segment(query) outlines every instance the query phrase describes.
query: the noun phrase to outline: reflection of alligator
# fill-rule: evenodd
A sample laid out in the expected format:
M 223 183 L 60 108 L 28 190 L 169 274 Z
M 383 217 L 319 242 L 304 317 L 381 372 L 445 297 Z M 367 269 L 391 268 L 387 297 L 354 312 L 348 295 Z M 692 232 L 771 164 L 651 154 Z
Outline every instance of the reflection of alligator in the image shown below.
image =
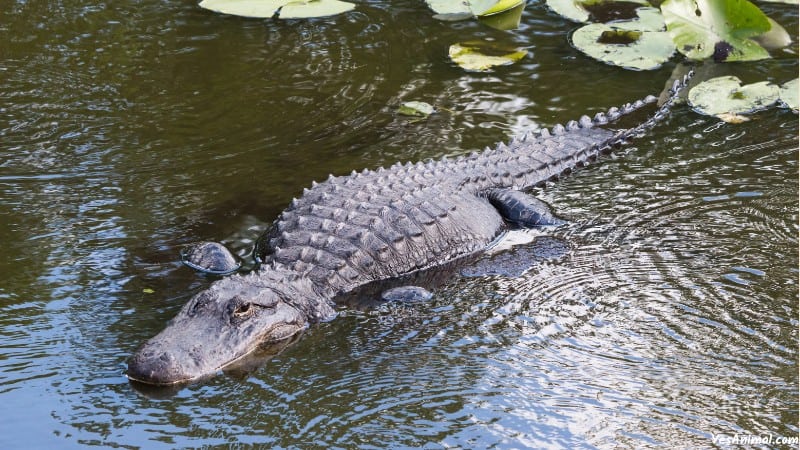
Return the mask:
M 252 352 L 262 344 L 285 339 L 305 329 L 309 324 L 334 318 L 333 297 L 375 280 L 391 278 L 448 262 L 483 250 L 507 227 L 506 222 L 529 226 L 551 223 L 554 219 L 544 204 L 521 191 L 542 184 L 596 159 L 600 154 L 650 128 L 666 114 L 686 81 L 674 83 L 670 96 L 652 118 L 631 129 L 616 132 L 597 127 L 656 100 L 652 97 L 608 112 L 526 136 L 470 156 L 399 166 L 329 178 L 325 183 L 315 184 L 281 214 L 268 232 L 260 240 L 255 252 L 263 261 L 261 267 L 246 275 L 234 275 L 218 281 L 192 298 L 162 332 L 141 346 L 130 360 L 127 375 L 132 379 L 151 384 L 171 384 L 191 380 L 214 372 Z

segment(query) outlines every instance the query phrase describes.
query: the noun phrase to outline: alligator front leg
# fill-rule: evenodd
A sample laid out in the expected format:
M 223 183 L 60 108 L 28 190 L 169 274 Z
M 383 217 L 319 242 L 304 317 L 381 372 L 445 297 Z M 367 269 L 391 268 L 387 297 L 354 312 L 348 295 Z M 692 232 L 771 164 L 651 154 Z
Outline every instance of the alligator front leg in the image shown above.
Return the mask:
M 559 225 L 565 223 L 565 221 L 556 217 L 552 212 L 550 207 L 544 202 L 532 196 L 521 191 L 510 189 L 490 189 L 484 192 L 484 195 L 497 210 L 506 221 L 525 227 L 530 227 L 552 225 Z

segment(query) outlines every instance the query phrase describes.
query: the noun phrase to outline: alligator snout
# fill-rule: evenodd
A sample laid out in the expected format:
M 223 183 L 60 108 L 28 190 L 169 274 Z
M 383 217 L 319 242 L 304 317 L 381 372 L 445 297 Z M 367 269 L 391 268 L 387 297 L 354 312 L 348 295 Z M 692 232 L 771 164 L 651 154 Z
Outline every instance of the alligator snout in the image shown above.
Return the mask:
M 183 381 L 188 381 L 197 377 L 186 371 L 186 366 L 179 363 L 178 358 L 166 351 L 146 347 L 150 344 L 147 343 L 135 353 L 129 362 L 128 366 L 127 375 L 130 379 L 148 384 L 161 385 L 167 385 L 179 383 Z

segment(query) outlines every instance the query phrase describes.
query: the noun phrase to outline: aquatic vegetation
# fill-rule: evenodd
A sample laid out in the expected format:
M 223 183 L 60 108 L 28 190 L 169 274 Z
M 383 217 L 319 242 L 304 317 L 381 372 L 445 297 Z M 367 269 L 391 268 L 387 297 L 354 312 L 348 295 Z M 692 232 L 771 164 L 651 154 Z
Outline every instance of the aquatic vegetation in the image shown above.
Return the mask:
M 767 82 L 760 82 L 743 85 L 740 79 L 734 76 L 723 76 L 704 81 L 696 86 L 689 92 L 688 99 L 689 104 L 694 110 L 707 115 L 717 115 L 725 113 L 738 114 L 753 112 L 767 107 L 778 101 L 779 93 L 778 87 Z
M 202 0 L 199 5 L 204 8 L 213 11 L 226 14 L 255 18 L 270 18 L 276 16 L 282 19 L 294 19 L 330 16 L 353 10 L 355 4 L 338 0 Z
M 667 53 L 666 37 L 656 34 L 665 30 L 677 50 L 689 59 L 700 60 L 712 58 L 717 62 L 758 60 L 770 57 L 768 50 L 787 46 L 791 41 L 789 35 L 779 24 L 765 15 L 758 7 L 746 0 L 666 0 L 657 8 L 648 7 L 646 1 L 638 0 L 632 4 L 646 5 L 635 10 L 638 18 L 634 20 L 616 20 L 606 24 L 591 23 L 577 30 L 573 36 L 573 45 L 587 55 L 606 63 L 639 70 L 654 69 L 671 58 L 663 56 Z M 573 21 L 588 22 L 596 9 L 629 9 L 632 2 L 561 0 L 548 0 L 547 4 L 554 11 Z M 619 28 L 627 30 L 628 40 L 607 41 L 609 33 L 618 33 Z M 629 59 L 643 61 L 639 64 L 624 62 Z M 641 31 L 635 36 L 631 31 Z
M 397 113 L 401 115 L 415 117 L 419 117 L 424 118 L 435 112 L 435 108 L 431 105 L 425 102 L 415 101 L 404 102 L 397 110 Z
M 643 7 L 636 10 L 638 18 L 633 20 L 617 21 L 608 24 L 600 23 L 592 23 L 578 29 L 572 34 L 572 44 L 587 55 L 609 64 L 636 70 L 648 70 L 657 68 L 670 59 L 675 52 L 675 47 L 671 38 L 665 31 L 663 18 L 656 8 L 648 7 Z
M 528 53 L 526 49 L 510 48 L 504 48 L 496 45 L 491 42 L 481 41 L 470 41 L 451 45 L 448 52 L 451 60 L 459 66 L 468 71 L 485 71 L 489 70 L 493 67 L 511 64 L 523 58 Z
M 780 86 L 764 81 L 743 85 L 740 79 L 734 76 L 723 76 L 713 78 L 705 81 L 692 88 L 688 95 L 688 102 L 695 111 L 702 114 L 715 116 L 727 122 L 738 122 L 742 120 L 742 115 L 765 109 L 776 103 L 797 111 L 798 83 L 798 78 L 788 82 Z

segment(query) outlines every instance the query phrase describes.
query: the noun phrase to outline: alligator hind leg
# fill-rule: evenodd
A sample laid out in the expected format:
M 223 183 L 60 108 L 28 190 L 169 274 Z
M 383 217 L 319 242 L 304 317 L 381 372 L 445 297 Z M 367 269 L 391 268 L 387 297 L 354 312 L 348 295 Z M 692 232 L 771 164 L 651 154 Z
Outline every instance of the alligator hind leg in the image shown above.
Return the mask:
M 509 189 L 489 189 L 484 194 L 491 204 L 496 208 L 503 218 L 509 222 L 525 227 L 530 227 L 550 225 L 560 225 L 566 222 L 556 217 L 552 212 L 550 206 L 544 202 L 532 196 L 521 191 Z

